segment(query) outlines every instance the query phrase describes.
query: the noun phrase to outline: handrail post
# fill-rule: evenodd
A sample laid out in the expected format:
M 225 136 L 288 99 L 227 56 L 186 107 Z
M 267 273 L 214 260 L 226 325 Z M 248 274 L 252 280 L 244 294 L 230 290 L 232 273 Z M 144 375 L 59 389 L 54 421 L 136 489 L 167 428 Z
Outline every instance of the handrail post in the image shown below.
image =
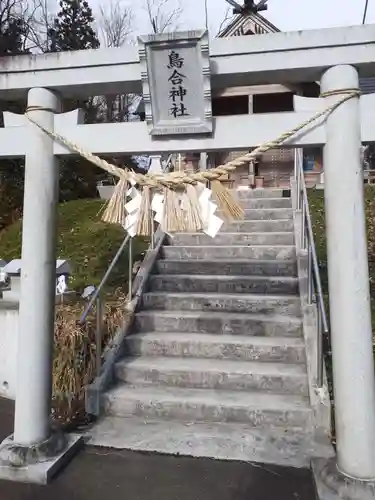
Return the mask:
M 97 377 L 101 376 L 100 375 L 101 369 L 102 344 L 102 305 L 100 293 L 96 300 L 96 369 Z
M 318 301 L 317 306 L 317 387 L 320 388 L 323 386 L 323 370 L 324 362 L 323 345 L 322 322 L 322 318 L 320 304 Z
M 127 300 L 131 301 L 132 299 L 132 295 L 133 275 L 133 238 L 131 238 L 129 242 L 128 263 L 128 295 L 129 299 Z
M 155 244 L 155 233 L 154 220 L 152 216 L 150 221 L 151 225 L 151 232 L 150 239 L 151 249 L 154 250 Z
M 299 167 L 296 168 L 298 168 L 297 173 L 297 210 L 300 210 L 301 206 L 301 185 L 300 180 L 301 174 L 299 170 Z
M 302 198 L 302 214 L 301 233 L 301 249 L 304 250 L 306 249 L 305 232 L 306 234 L 306 207 L 304 198 Z
M 307 250 L 308 266 L 307 283 L 308 287 L 307 294 L 308 305 L 312 304 L 314 292 L 314 283 L 315 287 L 317 313 L 317 385 L 320 389 L 323 385 L 323 369 L 324 365 L 323 350 L 323 332 L 328 335 L 328 325 L 320 277 L 318 261 L 315 246 L 307 192 L 304 176 L 303 167 L 303 154 L 301 149 L 297 149 L 295 156 L 295 170 L 297 190 L 297 210 L 301 210 L 301 231 L 300 250 Z
M 312 303 L 313 281 L 312 264 L 312 254 L 311 243 L 308 237 L 308 287 L 308 304 L 311 305 Z
M 117 263 L 128 242 L 130 238 L 130 234 L 127 234 L 123 242 L 112 261 L 99 285 L 96 289 L 91 298 L 87 307 L 82 315 L 80 320 L 80 324 L 84 323 L 87 317 L 97 298 L 105 284 L 113 269 Z
M 150 220 L 150 226 L 151 230 L 150 239 L 151 249 L 154 250 L 155 244 L 155 222 L 153 212 L 151 209 L 149 214 Z M 150 190 L 150 195 L 149 193 L 150 199 L 150 206 L 152 202 L 152 190 Z
M 100 293 L 96 299 L 96 325 L 95 338 L 96 352 L 95 361 L 96 365 L 95 367 L 96 377 L 99 378 L 101 374 L 102 362 L 102 305 Z M 96 405 L 99 410 L 100 407 L 100 393 L 101 392 L 97 391 L 96 398 Z
M 301 202 L 301 175 L 300 171 L 299 164 L 297 164 L 297 174 L 296 178 L 297 196 L 297 210 L 300 210 Z

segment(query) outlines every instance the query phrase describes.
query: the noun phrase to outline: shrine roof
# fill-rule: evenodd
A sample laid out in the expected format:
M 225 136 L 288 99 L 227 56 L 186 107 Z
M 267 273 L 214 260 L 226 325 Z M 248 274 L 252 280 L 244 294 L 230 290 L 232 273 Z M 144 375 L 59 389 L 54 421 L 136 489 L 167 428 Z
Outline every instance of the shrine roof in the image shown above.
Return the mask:
M 222 29 L 218 35 L 218 38 L 224 38 L 234 36 L 241 36 L 256 35 L 280 32 L 282 31 L 274 25 L 263 16 L 258 13 L 251 13 L 249 14 L 241 14 L 235 15 L 232 21 L 227 26 Z M 375 74 L 374 77 L 364 78 L 360 78 L 360 87 L 363 93 L 366 94 L 375 93 Z M 316 87 L 320 87 L 318 82 L 312 82 L 312 84 L 316 83 Z
M 218 35 L 219 38 L 224 38 L 232 36 L 239 36 L 260 34 L 275 33 L 281 31 L 264 17 L 256 13 L 250 14 L 241 14 L 235 15 L 233 20 L 228 25 L 222 29 Z

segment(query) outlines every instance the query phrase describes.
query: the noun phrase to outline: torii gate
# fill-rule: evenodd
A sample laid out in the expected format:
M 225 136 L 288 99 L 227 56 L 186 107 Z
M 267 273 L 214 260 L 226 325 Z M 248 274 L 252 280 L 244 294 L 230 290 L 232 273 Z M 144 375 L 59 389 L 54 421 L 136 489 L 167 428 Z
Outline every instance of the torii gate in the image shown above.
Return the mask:
M 339 93 L 359 88 L 358 77 L 375 74 L 375 25 L 323 30 L 270 34 L 247 38 L 216 39 L 211 42 L 210 52 L 204 47 L 210 70 L 202 75 L 215 88 L 289 81 L 320 81 L 324 98 L 315 99 L 295 98 L 295 112 L 268 115 L 223 117 L 213 119 L 213 129 L 180 138 L 173 134 L 166 139 L 153 137 L 147 122 L 83 125 L 78 111 L 59 115 L 61 96 L 96 95 L 112 93 L 141 92 L 141 81 L 145 79 L 144 64 L 135 47 L 116 49 L 16 57 L 3 59 L 0 71 L 0 96 L 8 99 L 28 95 L 29 115 L 44 127 L 65 137 L 86 150 L 96 154 L 154 154 L 160 152 L 238 150 L 250 148 L 274 138 L 337 101 Z M 338 480 L 375 481 L 375 393 L 368 269 L 360 144 L 375 141 L 374 115 L 375 95 L 351 98 L 325 119 L 319 120 L 287 143 L 293 147 L 324 145 L 325 191 L 331 321 L 336 414 Z M 9 440 L 4 445 L 0 455 L 12 465 L 17 450 L 41 449 L 52 438 L 49 423 L 51 387 L 51 363 L 54 299 L 56 206 L 58 201 L 58 178 L 57 157 L 70 154 L 70 150 L 45 134 L 25 117 L 5 113 L 5 128 L 0 130 L 0 157 L 26 157 L 22 256 L 23 260 L 19 342 L 17 395 L 13 446 L 9 452 Z M 186 36 L 178 33 L 164 39 L 165 44 Z M 8 475 L 5 461 L 0 474 Z M 210 96 L 206 87 L 206 102 Z

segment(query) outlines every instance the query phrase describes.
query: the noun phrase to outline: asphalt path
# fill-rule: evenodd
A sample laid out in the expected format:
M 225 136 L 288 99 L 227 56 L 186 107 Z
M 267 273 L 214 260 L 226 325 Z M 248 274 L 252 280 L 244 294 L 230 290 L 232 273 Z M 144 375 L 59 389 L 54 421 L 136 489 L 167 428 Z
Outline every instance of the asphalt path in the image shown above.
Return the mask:
M 316 500 L 311 471 L 304 469 L 283 468 L 266 465 L 171 456 L 98 448 L 86 446 L 49 485 L 43 486 L 0 481 L 0 500 L 121 500 L 197 500 Z M 12 433 L 13 426 L 13 403 L 0 398 L 0 440 Z

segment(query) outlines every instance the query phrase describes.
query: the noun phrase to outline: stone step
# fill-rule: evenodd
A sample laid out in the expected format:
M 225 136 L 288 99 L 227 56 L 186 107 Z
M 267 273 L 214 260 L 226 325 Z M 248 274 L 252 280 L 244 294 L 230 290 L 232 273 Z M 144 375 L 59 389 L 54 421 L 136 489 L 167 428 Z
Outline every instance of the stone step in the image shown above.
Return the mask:
M 244 393 L 235 391 L 191 389 L 175 387 L 131 387 L 121 384 L 107 393 L 105 397 L 105 407 L 109 415 L 121 417 L 137 416 L 149 419 L 156 419 L 175 420 L 185 422 L 207 422 L 218 423 L 222 422 L 245 423 L 254 428 L 270 428 L 281 427 L 307 429 L 311 427 L 312 413 L 304 396 L 268 394 L 253 392 Z
M 124 359 L 115 364 L 115 372 L 117 379 L 134 386 L 173 387 L 238 391 L 260 391 L 264 393 L 285 394 L 292 394 L 304 396 L 308 396 L 308 385 L 306 369 L 304 365 L 291 365 L 279 363 L 269 363 L 187 358 L 143 357 L 137 358 Z
M 212 245 L 210 246 L 164 246 L 162 249 L 162 254 L 164 258 L 173 260 L 182 259 L 222 259 L 227 260 L 231 259 L 270 260 L 294 260 L 296 257 L 295 245 L 277 245 L 237 246 L 224 246 Z
M 264 475 L 267 468 L 262 464 L 270 464 L 283 466 L 310 469 L 312 457 L 334 457 L 333 447 L 328 442 L 320 443 L 314 443 L 312 431 L 307 426 L 302 429 L 268 427 L 264 429 L 251 428 L 248 424 L 234 423 L 226 423 L 186 422 L 157 419 L 147 419 L 140 417 L 109 417 L 98 421 L 89 431 L 89 445 L 110 448 L 159 453 L 175 455 L 212 458 L 218 460 L 230 460 L 251 463 L 251 469 L 260 473 L 254 478 L 258 481 L 264 481 Z
M 266 232 L 262 233 L 220 232 L 213 238 L 205 234 L 199 233 L 174 233 L 170 240 L 170 244 L 174 246 L 198 246 L 217 245 L 221 246 L 238 245 L 293 245 L 294 241 L 294 232 Z
M 245 215 L 244 220 L 254 221 L 259 220 L 280 220 L 293 219 L 293 212 L 292 208 L 258 208 L 254 209 L 245 209 Z
M 263 198 L 261 199 L 268 198 L 282 198 L 284 194 L 283 190 L 279 188 L 257 188 L 255 189 L 248 189 L 232 190 L 233 195 L 239 200 L 253 199 Z
M 281 362 L 293 364 L 305 363 L 305 346 L 302 338 L 295 337 L 260 337 L 225 335 L 220 335 L 173 332 L 149 332 L 133 334 L 126 338 L 126 354 L 130 356 L 165 357 L 185 357 L 249 361 L 270 362 Z
M 294 295 L 298 294 L 298 279 L 295 277 L 268 277 L 258 276 L 208 275 L 190 274 L 164 275 L 150 275 L 149 282 L 150 291 L 179 292 L 194 292 L 201 293 L 205 292 L 212 293 L 222 293 L 226 294 L 231 293 L 251 294 L 255 293 L 266 294 L 277 294 Z
M 283 233 L 287 232 L 294 233 L 294 225 L 292 219 L 278 219 L 276 220 L 242 220 L 230 222 L 224 222 L 221 229 L 219 234 L 222 233 L 269 233 L 267 232 Z
M 210 259 L 208 260 L 158 260 L 153 271 L 159 274 L 198 274 L 217 275 L 234 276 L 238 275 L 245 276 L 286 276 L 297 277 L 297 266 L 295 261 L 277 260 L 264 260 L 266 261 L 256 260 L 219 260 Z
M 277 296 L 254 294 L 226 294 L 204 293 L 175 293 L 152 292 L 143 294 L 142 301 L 144 309 L 168 310 L 177 311 L 211 311 L 224 312 L 261 314 L 268 315 L 276 314 L 287 316 L 299 317 L 301 314 L 300 298 L 292 296 Z
M 255 199 L 239 200 L 240 206 L 244 209 L 265 209 L 288 208 L 292 208 L 291 199 L 289 198 L 253 198 Z
M 159 311 L 151 310 L 138 312 L 135 316 L 134 325 L 134 331 L 139 332 L 147 332 L 151 331 L 166 332 L 197 333 L 204 333 L 220 335 L 224 334 L 231 335 L 262 336 L 285 337 L 302 337 L 302 319 L 289 316 L 273 315 L 261 315 L 234 313 L 194 311 Z

